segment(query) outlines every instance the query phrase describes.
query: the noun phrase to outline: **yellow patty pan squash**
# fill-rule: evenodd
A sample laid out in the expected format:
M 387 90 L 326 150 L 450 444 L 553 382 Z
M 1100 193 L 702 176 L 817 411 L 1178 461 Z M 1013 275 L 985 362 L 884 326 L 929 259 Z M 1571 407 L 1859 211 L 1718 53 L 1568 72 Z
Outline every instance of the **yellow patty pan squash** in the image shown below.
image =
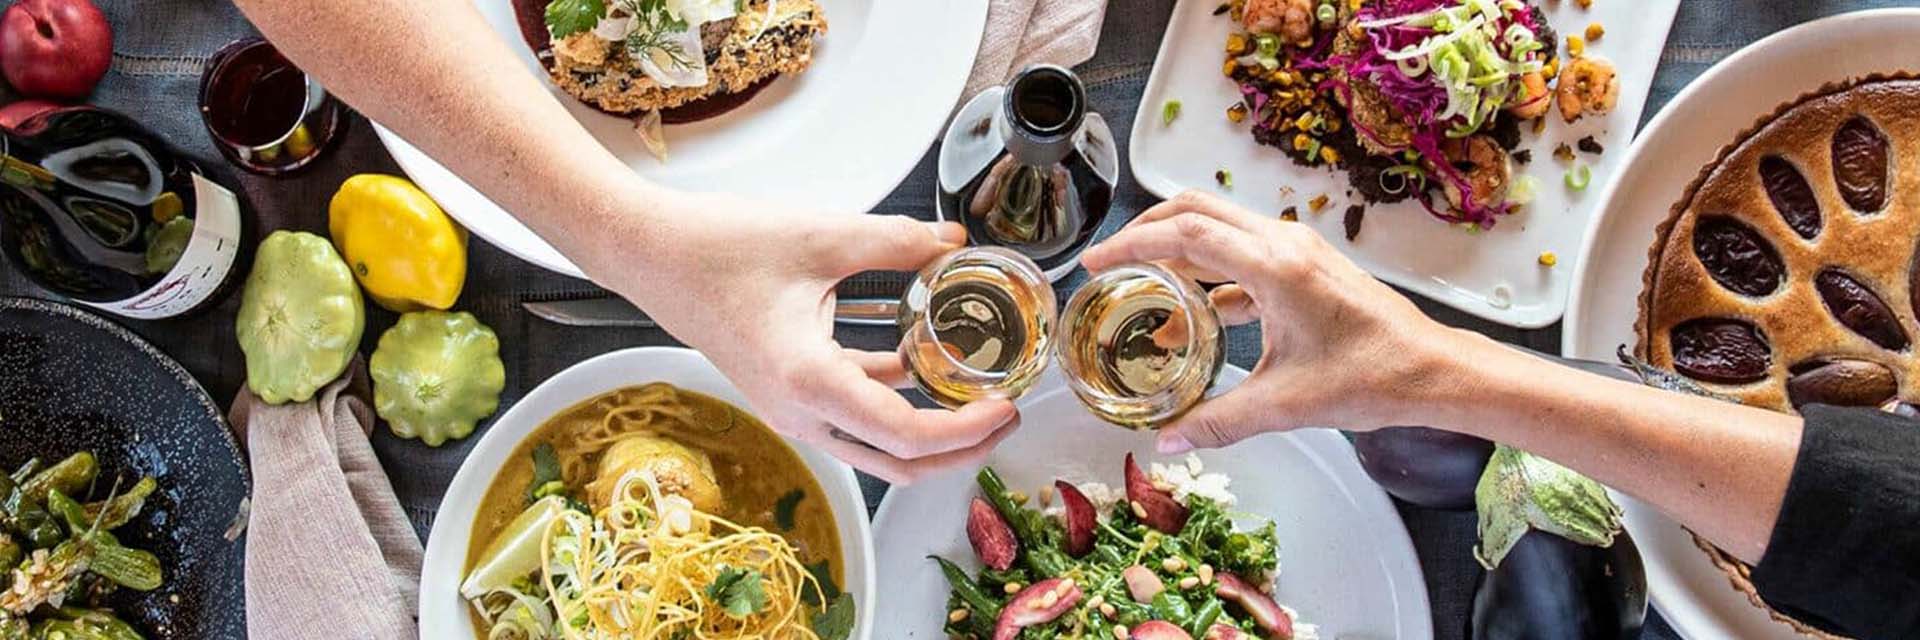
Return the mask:
M 499 342 L 494 332 L 466 312 L 423 311 L 403 314 L 396 325 L 382 335 L 369 363 L 373 381 L 375 410 L 397 437 L 421 439 L 425 444 L 436 447 L 451 439 L 463 438 L 472 433 L 478 421 L 491 415 L 498 407 L 499 396 L 504 387 L 504 368 L 499 355 Z
M 350 270 L 326 239 L 305 232 L 275 231 L 260 243 L 242 294 L 234 331 L 245 357 L 248 387 L 266 403 L 305 402 L 319 389 L 343 373 L 357 349 L 364 329 L 364 304 Z
M 467 270 L 467 232 L 452 221 L 429 196 L 405 179 L 388 175 L 358 174 L 345 181 L 329 203 L 329 231 L 335 245 L 351 267 L 357 280 L 377 305 L 398 313 L 431 309 L 443 310 L 451 307 L 462 292 Z

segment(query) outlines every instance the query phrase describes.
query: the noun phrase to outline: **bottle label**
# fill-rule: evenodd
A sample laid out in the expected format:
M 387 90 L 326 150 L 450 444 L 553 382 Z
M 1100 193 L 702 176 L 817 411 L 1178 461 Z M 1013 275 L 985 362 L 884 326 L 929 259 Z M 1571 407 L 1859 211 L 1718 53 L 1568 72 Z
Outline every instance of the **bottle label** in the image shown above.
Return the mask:
M 218 290 L 233 268 L 239 252 L 242 232 L 240 204 L 236 196 L 225 188 L 197 174 L 192 174 L 196 206 L 192 237 L 179 260 L 163 279 L 139 294 L 121 301 L 86 304 L 111 313 L 135 319 L 158 319 L 182 314 L 200 305 Z

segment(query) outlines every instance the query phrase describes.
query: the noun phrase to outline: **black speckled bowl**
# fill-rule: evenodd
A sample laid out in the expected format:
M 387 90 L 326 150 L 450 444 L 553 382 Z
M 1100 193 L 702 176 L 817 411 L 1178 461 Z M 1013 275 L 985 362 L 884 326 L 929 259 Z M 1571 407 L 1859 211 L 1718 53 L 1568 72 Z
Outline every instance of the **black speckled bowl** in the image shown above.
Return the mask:
M 123 544 L 155 552 L 166 572 L 166 584 L 149 594 L 123 590 L 112 597 L 113 610 L 153 640 L 246 638 L 243 584 L 244 540 L 230 541 L 224 536 L 250 495 L 250 475 L 219 407 L 183 368 L 137 335 L 94 314 L 63 304 L 29 298 L 0 298 L 0 469 L 11 470 L 35 455 L 50 463 L 85 448 L 99 456 L 102 482 L 119 473 L 127 484 L 144 474 L 156 476 L 160 488 L 135 520 L 115 532 Z

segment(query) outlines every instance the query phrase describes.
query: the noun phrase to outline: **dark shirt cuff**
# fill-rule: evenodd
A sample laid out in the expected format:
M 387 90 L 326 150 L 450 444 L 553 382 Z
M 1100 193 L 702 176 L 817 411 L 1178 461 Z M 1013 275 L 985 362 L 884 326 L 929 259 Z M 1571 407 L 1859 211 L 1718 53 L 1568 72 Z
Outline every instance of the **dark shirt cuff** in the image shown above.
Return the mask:
M 1874 410 L 1810 405 L 1802 409 L 1805 425 L 1795 466 L 1766 553 L 1751 575 L 1760 596 L 1777 610 L 1829 632 L 1863 639 L 1920 637 L 1920 422 Z

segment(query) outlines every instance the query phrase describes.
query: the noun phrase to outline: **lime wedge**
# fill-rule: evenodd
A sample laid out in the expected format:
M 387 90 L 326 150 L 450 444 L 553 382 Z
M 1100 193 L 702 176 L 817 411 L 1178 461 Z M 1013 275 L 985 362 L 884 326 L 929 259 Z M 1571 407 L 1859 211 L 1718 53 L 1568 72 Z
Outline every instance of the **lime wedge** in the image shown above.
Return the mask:
M 509 523 L 487 546 L 480 559 L 461 587 L 462 596 L 469 599 L 478 598 L 495 589 L 508 586 L 514 581 L 539 569 L 541 558 L 540 546 L 547 532 L 560 518 L 566 507 L 563 497 L 553 495 L 536 501 Z

